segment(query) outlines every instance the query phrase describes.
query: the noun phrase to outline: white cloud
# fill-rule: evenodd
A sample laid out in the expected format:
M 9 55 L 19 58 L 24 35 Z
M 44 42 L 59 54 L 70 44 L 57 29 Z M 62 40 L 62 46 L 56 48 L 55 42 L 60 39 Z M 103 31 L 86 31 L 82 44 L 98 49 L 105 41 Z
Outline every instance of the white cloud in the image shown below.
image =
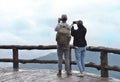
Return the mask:
M 120 27 L 119 17 L 120 19 L 120 13 L 119 9 L 120 7 L 119 5 L 120 1 L 118 0 L 71 0 L 0 0 L 0 32 L 3 32 L 1 33 L 0 33 L 2 40 L 0 43 L 9 44 L 10 44 L 11 41 L 19 41 L 17 42 L 12 42 L 20 44 L 22 43 L 27 44 L 25 43 L 34 44 L 56 44 L 54 40 L 55 40 L 55 35 L 54 28 L 57 22 L 57 18 L 63 13 L 66 13 L 68 16 L 68 23 L 70 23 L 74 20 L 82 19 L 84 23 L 84 24 L 88 30 L 87 35 L 88 45 L 108 45 L 110 43 L 106 40 L 111 38 L 115 39 L 110 41 L 112 42 L 113 40 L 112 46 L 116 45 L 117 43 L 114 42 L 120 41 L 120 40 L 116 40 L 119 34 Z M 2 38 L 2 36 L 3 36 L 12 37 L 10 38 Z M 8 41 L 4 41 L 4 39 L 8 39 Z M 113 29 L 115 33 L 112 33 Z M 108 36 L 111 35 L 111 37 Z M 4 34 L 7 33 L 6 35 Z
M 7 45 L 12 44 L 10 45 L 15 44 L 17 45 L 18 44 L 28 44 L 30 42 L 23 39 L 22 38 L 12 34 L 13 33 L 8 33 L 2 32 L 1 34 L 0 32 L 0 37 L 1 41 L 0 44 L 3 45 Z

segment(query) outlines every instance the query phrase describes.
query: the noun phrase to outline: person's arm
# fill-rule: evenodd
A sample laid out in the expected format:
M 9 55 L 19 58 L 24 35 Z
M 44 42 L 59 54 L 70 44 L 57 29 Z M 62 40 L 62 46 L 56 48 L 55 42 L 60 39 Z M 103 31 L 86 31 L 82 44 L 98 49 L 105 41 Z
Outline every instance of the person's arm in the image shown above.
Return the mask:
M 71 31 L 71 35 L 74 36 L 75 34 L 74 26 L 72 26 Z
M 58 23 L 56 27 L 55 26 L 55 31 L 59 31 L 58 30 L 60 26 L 60 23 L 61 19 L 59 17 L 58 19 Z

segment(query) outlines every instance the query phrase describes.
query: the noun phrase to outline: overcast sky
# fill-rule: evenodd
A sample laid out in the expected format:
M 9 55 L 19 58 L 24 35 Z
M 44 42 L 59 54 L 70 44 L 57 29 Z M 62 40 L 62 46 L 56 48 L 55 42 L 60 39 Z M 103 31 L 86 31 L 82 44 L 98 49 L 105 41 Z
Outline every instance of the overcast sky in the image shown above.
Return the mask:
M 55 33 L 54 29 L 57 23 L 57 19 L 62 15 L 60 14 L 67 14 L 68 18 L 68 19 L 67 23 L 71 25 L 72 21 L 81 19 L 83 21 L 84 25 L 87 29 L 87 34 L 86 38 L 88 43 L 88 46 L 102 46 L 120 48 L 120 20 L 119 22 L 120 14 L 120 0 L 0 0 L 0 45 L 13 45 L 11 44 L 18 45 L 49 45 L 56 44 L 55 39 Z M 72 45 L 72 40 L 71 43 Z

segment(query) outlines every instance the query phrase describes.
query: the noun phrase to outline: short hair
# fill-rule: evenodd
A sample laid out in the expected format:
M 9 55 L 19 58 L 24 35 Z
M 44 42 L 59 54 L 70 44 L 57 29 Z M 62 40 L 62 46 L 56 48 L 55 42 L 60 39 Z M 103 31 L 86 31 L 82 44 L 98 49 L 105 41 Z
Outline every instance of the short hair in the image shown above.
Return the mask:
M 67 15 L 66 14 L 62 14 L 61 17 L 62 21 L 66 21 L 67 19 Z

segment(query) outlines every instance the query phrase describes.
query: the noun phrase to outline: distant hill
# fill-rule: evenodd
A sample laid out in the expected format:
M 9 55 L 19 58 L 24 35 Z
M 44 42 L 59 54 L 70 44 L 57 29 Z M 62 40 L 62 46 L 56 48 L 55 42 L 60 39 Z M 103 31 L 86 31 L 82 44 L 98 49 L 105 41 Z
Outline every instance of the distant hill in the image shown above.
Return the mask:
M 57 65 L 55 64 L 45 64 L 47 65 L 41 64 L 32 63 L 28 63 L 26 64 L 20 64 L 20 67 L 23 68 L 44 68 L 53 69 L 57 69 Z M 97 60 L 99 60 L 99 55 L 95 55 L 99 53 L 94 52 L 94 53 L 87 51 L 86 57 L 85 60 L 87 62 L 93 62 Z M 41 60 L 39 59 L 44 60 L 58 60 L 57 53 L 51 53 L 47 55 L 42 57 L 34 58 L 36 59 L 38 59 Z M 72 53 L 72 60 L 76 61 L 75 60 L 75 56 L 73 55 L 75 55 L 73 50 Z M 98 65 L 99 61 L 98 61 L 96 62 Z M 76 67 L 75 69 L 77 69 Z M 89 54 L 88 55 L 88 53 L 89 53 Z M 91 60 L 92 60 L 93 61 L 91 61 Z M 52 66 L 53 65 L 55 66 Z
M 30 68 L 45 69 L 53 69 L 57 70 L 57 64 L 44 64 L 32 63 L 29 63 L 25 64 L 20 64 L 20 68 Z M 95 52 L 87 51 L 86 54 L 85 58 L 85 62 L 93 62 L 97 64 L 100 64 L 100 53 L 99 52 Z M 109 60 L 109 65 L 119 65 L 120 67 L 119 61 L 120 63 L 120 56 L 116 55 L 114 55 L 110 53 Z M 57 57 L 57 53 L 51 53 L 45 56 L 36 58 L 36 59 L 47 60 L 57 60 L 58 58 Z M 97 74 L 98 74 L 101 72 L 99 71 L 98 70 L 94 68 L 86 67 L 86 72 L 91 72 Z M 119 76 L 118 72 L 111 71 L 109 72 L 111 77 L 119 78 L 120 80 L 120 74 Z M 77 65 L 72 65 L 72 70 L 78 70 Z M 72 51 L 72 60 L 75 60 L 74 51 Z M 64 68 L 64 65 L 63 66 Z

